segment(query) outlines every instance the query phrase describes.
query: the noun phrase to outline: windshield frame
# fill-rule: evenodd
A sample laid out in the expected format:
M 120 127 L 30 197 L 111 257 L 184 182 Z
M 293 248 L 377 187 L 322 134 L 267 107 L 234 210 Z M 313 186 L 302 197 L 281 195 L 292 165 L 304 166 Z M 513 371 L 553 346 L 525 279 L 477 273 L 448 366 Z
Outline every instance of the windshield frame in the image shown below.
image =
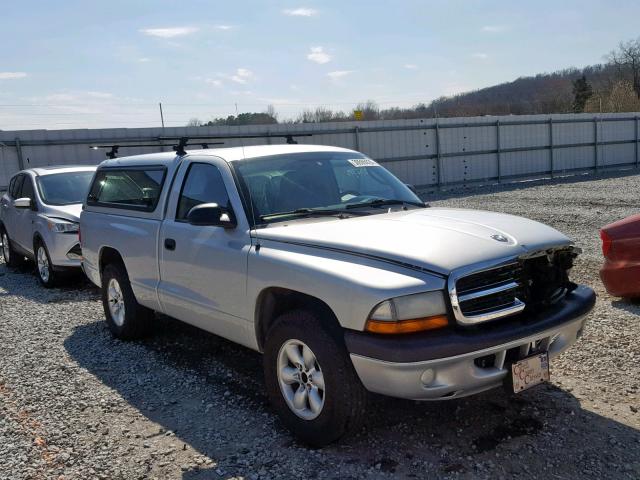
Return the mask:
M 261 214 L 256 210 L 251 198 L 248 186 L 238 168 L 242 164 L 271 158 L 319 155 L 326 156 L 332 154 L 346 154 L 354 158 L 371 159 L 363 153 L 355 151 L 321 151 L 286 153 L 241 159 L 227 162 L 240 197 L 241 201 L 250 229 L 263 228 L 273 224 L 289 221 L 309 220 L 311 218 L 319 219 L 319 215 L 288 215 L 276 216 L 272 219 L 266 220 L 261 219 Z M 422 199 L 394 174 L 378 163 L 376 168 L 382 168 L 392 176 L 414 197 L 420 205 L 409 202 L 396 205 L 388 205 L 386 209 L 376 205 L 361 206 L 362 210 L 368 209 L 370 214 L 378 214 L 387 213 L 389 208 L 399 208 L 403 209 L 412 208 L 426 208 L 427 206 Z M 335 209 L 340 211 L 344 218 L 361 216 L 363 213 L 344 208 L 337 208 L 330 208 L 332 213 L 326 216 L 336 218 Z M 310 208 L 320 212 L 328 207 Z M 383 199 L 387 201 L 396 199 Z
M 92 184 L 95 171 L 93 170 L 79 170 L 75 171 L 71 171 L 55 173 L 44 175 L 38 175 L 36 178 L 37 193 L 42 203 L 46 205 L 55 206 L 66 206 L 79 204 L 83 203 Z M 68 202 L 64 203 L 52 202 L 44 195 L 41 181 L 48 177 L 78 174 L 83 173 L 88 174 L 89 180 L 87 190 L 83 195 L 79 202 Z

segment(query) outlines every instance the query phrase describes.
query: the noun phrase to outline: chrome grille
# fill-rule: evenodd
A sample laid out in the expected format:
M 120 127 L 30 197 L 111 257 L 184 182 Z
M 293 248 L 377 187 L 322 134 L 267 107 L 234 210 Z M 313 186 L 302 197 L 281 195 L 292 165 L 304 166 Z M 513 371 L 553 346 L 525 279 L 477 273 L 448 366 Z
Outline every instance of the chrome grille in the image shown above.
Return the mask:
M 521 299 L 523 295 L 522 274 L 522 264 L 518 260 L 510 263 L 456 277 L 450 280 L 450 292 L 452 304 L 457 321 L 462 324 L 474 324 L 518 313 L 525 309 L 525 304 Z

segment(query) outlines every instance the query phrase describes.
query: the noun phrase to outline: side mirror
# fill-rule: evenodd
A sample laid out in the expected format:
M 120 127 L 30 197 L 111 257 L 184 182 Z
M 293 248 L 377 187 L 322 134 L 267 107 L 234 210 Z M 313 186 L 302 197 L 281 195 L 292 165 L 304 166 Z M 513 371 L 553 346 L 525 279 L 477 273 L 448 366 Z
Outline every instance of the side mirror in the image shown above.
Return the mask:
M 232 211 L 229 211 L 215 203 L 204 203 L 194 207 L 187 213 L 187 220 L 191 225 L 204 226 L 219 226 L 225 228 L 235 228 L 237 225 Z
M 32 204 L 32 203 L 31 199 L 27 197 L 22 197 L 24 198 L 19 198 L 15 200 L 14 201 L 14 206 L 17 208 L 31 208 Z

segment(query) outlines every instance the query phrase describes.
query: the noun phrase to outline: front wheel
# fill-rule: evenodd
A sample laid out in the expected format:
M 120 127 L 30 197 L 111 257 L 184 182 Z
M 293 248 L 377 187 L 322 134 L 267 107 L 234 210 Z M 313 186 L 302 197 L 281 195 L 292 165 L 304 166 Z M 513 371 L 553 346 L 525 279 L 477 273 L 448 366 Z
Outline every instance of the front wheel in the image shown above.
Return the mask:
M 49 288 L 55 286 L 57 280 L 57 276 L 54 271 L 47 248 L 42 241 L 37 241 L 34 246 L 36 262 L 36 271 L 39 281 L 44 287 Z
M 136 299 L 130 284 L 128 276 L 124 266 L 117 264 L 109 264 L 104 269 L 102 276 L 102 302 L 108 326 L 114 336 L 123 340 L 131 340 L 141 338 L 147 335 L 151 331 L 153 316 L 153 311 L 139 304 Z
M 284 424 L 299 438 L 310 445 L 320 447 L 335 441 L 348 434 L 358 432 L 364 420 L 368 395 L 357 375 L 341 340 L 326 327 L 315 312 L 300 310 L 283 314 L 269 332 L 265 346 L 264 361 L 265 381 L 269 398 Z

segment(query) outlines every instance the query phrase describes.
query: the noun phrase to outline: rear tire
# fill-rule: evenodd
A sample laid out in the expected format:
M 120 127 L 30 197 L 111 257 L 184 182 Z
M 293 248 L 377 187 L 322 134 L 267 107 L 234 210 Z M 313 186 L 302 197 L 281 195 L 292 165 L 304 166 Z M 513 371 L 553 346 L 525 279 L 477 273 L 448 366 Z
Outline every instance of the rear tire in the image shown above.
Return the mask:
M 115 264 L 109 264 L 104 269 L 102 275 L 102 301 L 108 327 L 114 336 L 122 340 L 135 340 L 148 335 L 151 331 L 153 318 L 153 311 L 139 304 L 136 299 L 130 284 L 126 270 L 123 265 Z
M 17 252 L 11 245 L 11 241 L 5 228 L 0 226 L 0 234 L 2 241 L 2 253 L 4 260 L 8 267 L 17 268 L 23 265 L 25 260 L 24 256 Z
M 369 395 L 357 375 L 338 332 L 332 332 L 320 319 L 320 315 L 312 311 L 298 310 L 282 314 L 268 333 L 264 351 L 264 368 L 267 391 L 271 403 L 283 422 L 300 440 L 314 447 L 321 447 L 360 430 L 364 422 Z
M 41 284 L 46 288 L 53 288 L 57 283 L 58 279 L 58 275 L 54 272 L 47 247 L 42 240 L 37 240 L 34 245 L 34 251 L 36 274 Z

